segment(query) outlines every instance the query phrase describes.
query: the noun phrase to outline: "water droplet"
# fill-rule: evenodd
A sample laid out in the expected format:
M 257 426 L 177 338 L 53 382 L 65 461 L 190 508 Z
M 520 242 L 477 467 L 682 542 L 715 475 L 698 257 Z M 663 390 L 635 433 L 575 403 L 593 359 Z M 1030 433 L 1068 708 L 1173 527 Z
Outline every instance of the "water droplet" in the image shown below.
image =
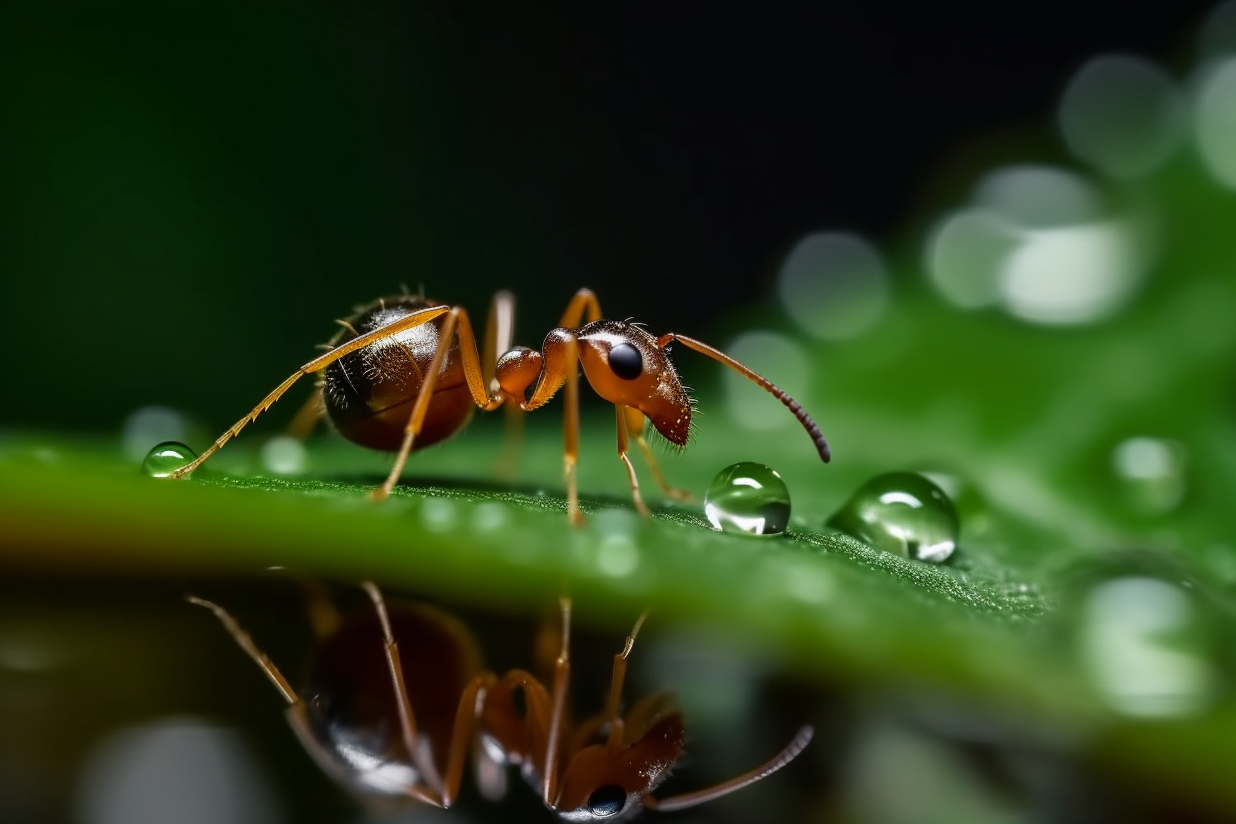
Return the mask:
M 181 443 L 173 441 L 166 441 L 149 450 L 142 464 L 142 472 L 147 476 L 159 478 L 167 477 L 174 471 L 193 461 L 197 456 L 190 448 Z
M 1078 646 L 1084 668 L 1099 693 L 1114 711 L 1137 717 L 1171 717 L 1194 714 L 1208 708 L 1216 698 L 1221 678 L 1214 661 L 1214 632 L 1195 594 L 1175 582 L 1150 575 L 1133 573 L 1102 578 L 1085 592 L 1080 604 Z
M 778 535 L 784 532 L 788 524 L 790 513 L 790 499 L 787 486 L 776 471 L 762 464 L 751 462 L 740 462 L 727 467 L 715 476 L 705 495 L 704 504 L 705 515 L 714 528 L 726 532 L 754 535 Z
M 1122 55 L 1108 55 L 1092 59 L 1076 73 L 1067 86 L 1060 105 L 1059 122 L 1065 141 L 1076 155 L 1113 177 L 1132 177 L 1146 173 L 1161 164 L 1176 147 L 1181 131 L 1183 104 L 1173 82 L 1161 68 L 1144 59 Z
M 880 549 L 908 558 L 940 564 L 953 554 L 959 535 L 959 518 L 953 503 L 937 485 L 922 475 L 910 472 L 894 472 L 876 476 L 860 487 L 845 505 L 829 521 L 829 525 Z
M 307 461 L 307 451 L 303 443 L 298 439 L 291 436 L 281 435 L 272 438 L 265 442 L 261 449 L 261 462 L 265 470 L 275 475 L 295 475 L 304 473 Z
M 1177 442 L 1146 437 L 1134 437 L 1121 442 L 1112 453 L 1112 468 L 1120 480 L 1124 496 L 1135 511 L 1151 515 L 1167 514 L 1177 508 L 1183 499 L 1186 491 L 1185 469 L 1187 462 L 1187 453 L 1183 445 Z

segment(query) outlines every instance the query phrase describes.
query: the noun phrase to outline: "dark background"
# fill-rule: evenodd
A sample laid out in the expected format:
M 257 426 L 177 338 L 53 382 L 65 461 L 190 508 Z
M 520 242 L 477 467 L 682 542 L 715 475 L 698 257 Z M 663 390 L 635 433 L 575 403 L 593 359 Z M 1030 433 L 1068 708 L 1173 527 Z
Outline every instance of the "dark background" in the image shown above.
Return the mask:
M 352 305 L 406 286 L 481 312 L 494 288 L 511 287 L 521 298 L 520 342 L 537 345 L 576 287 L 597 289 L 608 314 L 703 335 L 716 318 L 766 298 L 780 257 L 795 239 L 814 228 L 845 228 L 887 241 L 914 238 L 915 220 L 960 192 L 992 155 L 1068 163 L 1051 124 L 1052 108 L 1066 79 L 1089 57 L 1114 50 L 1148 55 L 1173 69 L 1191 59 L 1196 28 L 1212 3 L 1031 2 L 1027 3 L 713 4 L 566 4 L 529 10 L 511 4 L 269 3 L 175 8 L 154 4 L 85 4 L 0 12 L 0 203 L 5 204 L 0 255 L 8 395 L 1 420 L 11 425 L 113 429 L 137 405 L 160 402 L 195 412 L 213 429 L 226 425 L 313 352 Z

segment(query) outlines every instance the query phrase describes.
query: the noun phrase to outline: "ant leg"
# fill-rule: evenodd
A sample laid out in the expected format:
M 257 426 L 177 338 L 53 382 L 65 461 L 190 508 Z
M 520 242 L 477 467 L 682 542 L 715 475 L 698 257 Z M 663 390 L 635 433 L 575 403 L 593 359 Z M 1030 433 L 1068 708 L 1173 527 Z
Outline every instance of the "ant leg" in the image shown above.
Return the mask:
M 443 808 L 449 808 L 453 803 L 461 783 L 467 756 L 472 749 L 473 728 L 478 716 L 478 705 L 484 700 L 485 692 L 497 681 L 493 673 L 485 672 L 473 678 L 462 692 L 457 708 L 450 741 L 448 746 L 446 769 L 441 798 Z
M 555 666 L 551 695 L 551 712 L 548 727 L 544 761 L 542 799 L 545 804 L 552 807 L 557 795 L 558 769 L 558 754 L 564 727 L 564 718 L 570 670 L 569 649 L 571 602 L 569 598 L 564 597 L 559 600 L 562 624 L 561 646 Z
M 496 377 L 496 361 L 513 347 L 515 299 L 511 292 L 503 290 L 495 294 L 490 308 L 483 347 L 482 373 L 491 397 L 499 395 L 502 388 Z M 516 404 L 509 404 L 504 407 L 504 424 L 503 447 L 494 466 L 495 476 L 509 480 L 515 476 L 519 456 L 522 450 L 522 438 L 524 430 L 524 418 Z
M 315 579 L 299 575 L 295 575 L 296 580 L 300 587 L 304 598 L 306 614 L 315 637 L 320 641 L 332 636 L 341 624 L 341 616 L 328 588 Z
M 514 335 L 515 299 L 511 292 L 503 290 L 496 293 L 492 300 L 487 320 L 483 346 L 482 374 L 487 388 L 491 396 L 497 393 L 500 389 L 495 377 L 497 359 L 512 348 Z
M 603 714 L 610 726 L 606 744 L 613 749 L 622 745 L 623 738 L 623 722 L 619 712 L 621 697 L 627 666 L 627 660 L 637 636 L 648 614 L 644 612 L 639 616 L 624 643 L 622 650 L 614 655 L 610 689 Z
M 287 427 L 286 434 L 300 441 L 306 440 L 326 414 L 326 410 L 322 388 L 319 384 L 315 389 L 313 393 L 298 410 Z
M 581 320 L 592 322 L 602 319 L 598 300 L 594 292 L 586 288 L 580 288 L 569 302 L 560 319 L 559 326 L 571 329 L 577 329 L 582 325 Z
M 543 347 L 541 369 L 530 397 L 520 405 L 523 411 L 532 412 L 547 403 L 559 389 L 565 386 L 564 411 L 564 478 L 567 491 L 568 518 L 572 524 L 578 526 L 586 521 L 579 508 L 576 477 L 579 431 L 579 354 L 578 341 L 572 329 L 558 327 L 547 334 Z
M 320 371 L 346 355 L 405 330 L 421 325 L 449 311 L 449 307 L 441 306 L 418 310 L 383 327 L 350 340 L 306 363 L 269 393 L 260 403 L 217 438 L 214 443 L 193 461 L 169 474 L 171 479 L 180 479 L 188 476 L 233 437 L 281 398 L 284 393 L 303 376 Z
M 491 395 L 486 386 L 475 338 L 466 310 L 461 307 L 454 307 L 444 311 L 446 315 L 439 336 L 437 348 L 413 406 L 400 448 L 397 453 L 392 468 L 385 481 L 370 493 L 371 500 L 380 501 L 386 499 L 398 481 L 422 427 L 446 356 L 457 338 L 466 381 L 474 402 L 480 408 L 487 411 L 498 407 L 503 401 L 502 395 Z
M 693 495 L 687 490 L 673 487 L 669 485 L 653 455 L 652 450 L 643 434 L 646 418 L 642 413 L 632 407 L 626 407 L 625 423 L 629 434 L 636 443 L 640 450 L 644 460 L 658 485 L 666 496 L 676 501 L 688 501 L 693 500 Z
M 625 466 L 632 496 L 635 507 L 639 514 L 646 517 L 651 514 L 640 493 L 638 480 L 631 461 L 628 456 L 629 440 L 629 428 L 627 411 L 631 408 L 616 404 L 618 456 Z
M 564 478 L 567 489 L 568 518 L 572 525 L 581 526 L 586 520 L 579 507 L 576 470 L 579 436 L 579 408 L 578 357 L 572 359 L 567 377 L 564 398 Z M 572 349 L 577 349 L 577 345 L 572 338 Z
M 236 643 L 262 670 L 289 705 L 300 705 L 300 698 L 269 657 L 256 646 L 251 637 L 227 611 L 215 603 L 190 595 L 185 598 L 190 603 L 200 606 L 213 612 Z
M 373 603 L 383 632 L 384 649 L 399 712 L 399 718 L 404 745 L 412 762 L 420 773 L 423 781 L 441 798 L 444 794 L 443 781 L 431 759 L 427 758 L 421 748 L 417 746 L 417 734 L 414 714 L 403 674 L 397 643 L 394 637 L 383 597 L 375 584 L 369 580 L 360 584 Z

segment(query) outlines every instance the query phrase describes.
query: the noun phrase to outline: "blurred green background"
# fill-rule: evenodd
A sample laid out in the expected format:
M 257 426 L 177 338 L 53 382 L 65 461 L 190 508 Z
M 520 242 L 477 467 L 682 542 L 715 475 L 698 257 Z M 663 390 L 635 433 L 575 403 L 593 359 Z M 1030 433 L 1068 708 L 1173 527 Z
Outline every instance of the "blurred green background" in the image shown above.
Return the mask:
M 0 820 L 108 823 L 198 812 L 208 821 L 360 820 L 362 814 L 301 753 L 259 676 L 211 621 L 178 600 L 187 589 L 228 603 L 292 676 L 308 648 L 295 585 L 258 571 L 285 564 L 344 583 L 369 574 L 390 588 L 457 604 L 497 649 L 495 668 L 521 664 L 534 608 L 568 579 L 580 603 L 579 696 L 597 695 L 616 640 L 642 605 L 655 603 L 632 686 L 680 692 L 694 741 L 679 790 L 740 773 L 810 720 L 820 735 L 787 774 L 677 819 L 900 822 L 1230 820 L 1236 665 L 1231 490 L 1236 483 L 1232 380 L 1236 372 L 1236 124 L 1236 4 L 1055 3 L 970 7 L 908 4 L 799 10 L 718 5 L 649 9 L 267 4 L 190 10 L 138 4 L 0 10 L 0 291 L 9 314 L 0 336 L 10 354 L 0 435 Z M 477 421 L 465 436 L 415 458 L 406 485 L 378 511 L 362 497 L 387 460 L 323 436 L 289 479 L 262 462 L 260 446 L 296 409 L 290 399 L 187 484 L 161 485 L 139 477 L 120 430 L 134 408 L 160 403 L 187 415 L 198 448 L 312 354 L 350 307 L 406 286 L 481 312 L 498 287 L 519 296 L 518 341 L 536 346 L 578 286 L 596 289 L 608 314 L 717 342 L 786 387 L 819 418 L 838 458 L 825 469 L 777 403 L 684 352 L 677 363 L 700 399 L 700 435 L 682 460 L 665 460 L 672 481 L 699 492 L 725 463 L 758 458 L 783 471 L 795 504 L 790 536 L 758 545 L 706 530 L 696 507 L 665 507 L 649 522 L 632 518 L 607 419 L 585 428 L 581 483 L 593 525 L 571 532 L 561 518 L 557 409 L 533 417 L 516 484 L 493 480 L 501 422 Z M 962 513 L 961 549 L 948 565 L 927 567 L 831 532 L 824 523 L 872 475 L 902 468 L 933 471 Z M 517 787 L 505 806 L 416 813 L 416 821 L 522 819 L 540 806 Z
M 806 232 L 836 226 L 884 238 L 966 180 L 948 162 L 974 170 L 977 141 L 1013 131 L 1044 160 L 1063 155 L 1045 120 L 1064 81 L 1084 60 L 1104 50 L 1183 55 L 1208 2 L 1130 9 L 1121 4 L 1020 3 L 980 12 L 961 4 L 757 9 L 734 3 L 651 10 L 561 4 L 535 9 L 444 4 L 299 4 L 272 2 L 175 11 L 156 4 L 7 5 L 0 30 L 0 98 L 5 124 L 0 150 L 0 202 L 5 205 L 0 294 L 9 312 L 2 334 L 15 399 L 4 405 L 0 420 L 21 425 L 113 430 L 135 406 L 157 401 L 193 411 L 214 428 L 230 422 L 325 340 L 352 306 L 406 286 L 481 312 L 496 288 L 513 288 L 521 298 L 519 340 L 536 346 L 577 287 L 592 286 L 613 315 L 704 336 L 718 316 L 769 298 L 780 257 Z

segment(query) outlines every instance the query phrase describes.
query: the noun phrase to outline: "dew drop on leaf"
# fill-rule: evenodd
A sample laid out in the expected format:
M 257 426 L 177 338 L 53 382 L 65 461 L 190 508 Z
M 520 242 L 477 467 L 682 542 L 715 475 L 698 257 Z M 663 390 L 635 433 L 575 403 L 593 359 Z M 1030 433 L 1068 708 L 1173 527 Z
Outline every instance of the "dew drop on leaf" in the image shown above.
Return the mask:
M 790 499 L 787 486 L 775 470 L 762 464 L 753 462 L 740 462 L 727 467 L 715 476 L 704 497 L 704 510 L 709 523 L 717 530 L 733 533 L 764 536 L 783 534 L 788 524 L 790 512 Z
M 1206 710 L 1215 701 L 1221 681 L 1214 657 L 1214 634 L 1195 592 L 1176 582 L 1146 574 L 1126 574 L 1098 580 L 1083 594 L 1079 607 L 1078 651 L 1091 682 L 1111 709 L 1122 714 L 1137 717 L 1174 717 L 1190 715 Z
M 142 464 L 142 473 L 150 477 L 163 478 L 194 460 L 196 456 L 194 452 L 184 444 L 174 441 L 165 441 L 152 448 L 147 454 Z
M 922 475 L 910 472 L 894 472 L 876 476 L 861 486 L 848 501 L 829 521 L 829 525 L 865 542 L 872 546 L 907 558 L 935 563 L 944 562 L 953 554 L 959 535 L 959 518 L 953 503 L 937 485 Z

